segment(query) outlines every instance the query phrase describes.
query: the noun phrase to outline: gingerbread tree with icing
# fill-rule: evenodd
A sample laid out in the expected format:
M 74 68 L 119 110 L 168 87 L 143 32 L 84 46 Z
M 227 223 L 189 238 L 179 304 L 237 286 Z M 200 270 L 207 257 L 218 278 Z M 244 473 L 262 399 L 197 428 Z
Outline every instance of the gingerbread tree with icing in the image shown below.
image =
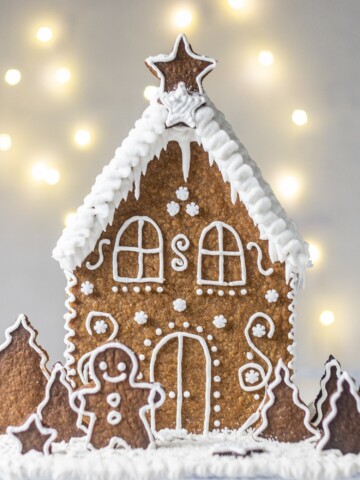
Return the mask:
M 215 67 L 216 61 L 195 53 L 184 35 L 179 35 L 170 54 L 150 57 L 145 62 L 161 82 L 157 93 L 107 166 L 97 178 L 92 190 L 59 240 L 53 255 L 59 262 L 67 278 L 66 351 L 67 366 L 73 386 L 80 387 L 86 380 L 86 365 L 92 350 L 108 341 L 119 340 L 133 350 L 140 360 L 139 380 L 160 382 L 168 393 L 164 405 L 153 414 L 153 429 L 174 428 L 200 433 L 223 428 L 238 429 L 257 408 L 280 357 L 291 367 L 294 351 L 295 295 L 302 285 L 309 258 L 307 245 L 263 178 L 259 169 L 224 118 L 205 93 L 202 81 Z
M 331 355 L 325 365 L 325 370 L 324 374 L 321 379 L 320 384 L 320 390 L 315 400 L 314 404 L 315 410 L 315 414 L 312 419 L 312 423 L 322 429 L 322 424 L 323 420 L 326 416 L 330 409 L 330 399 L 333 394 L 337 389 L 337 383 L 339 378 L 341 374 L 341 366 L 337 360 Z
M 32 326 L 25 315 L 20 315 L 14 324 L 6 330 L 5 334 L 6 340 L 0 347 L 0 396 L 1 400 L 0 407 L 0 433 L 5 433 L 7 426 L 18 426 L 22 424 L 30 414 L 35 412 L 38 405 L 42 399 L 44 394 L 46 385 L 49 375 L 46 366 L 48 358 L 47 354 L 36 342 L 37 331 Z
M 317 446 L 318 450 L 326 450 L 335 449 L 339 450 L 344 454 L 352 453 L 355 454 L 360 454 L 360 398 L 353 380 L 346 372 L 343 372 L 338 379 L 335 393 L 333 393 L 330 399 L 329 411 L 323 421 L 323 435 Z
M 294 443 L 313 438 L 319 438 L 318 432 L 310 423 L 310 411 L 300 398 L 297 387 L 291 382 L 289 370 L 281 359 L 277 365 L 275 372 L 275 379 L 269 386 L 266 391 L 266 397 L 261 409 L 261 423 L 254 433 L 255 438 L 265 438 L 282 442 Z
M 45 427 L 54 428 L 57 432 L 57 442 L 65 441 L 69 442 L 71 438 L 83 436 L 83 432 L 76 426 L 78 417 L 76 412 L 71 407 L 70 402 L 70 398 L 73 392 L 71 387 L 66 378 L 66 369 L 59 363 L 54 366 L 49 380 L 46 386 L 46 390 L 44 398 L 37 408 L 37 414 Z

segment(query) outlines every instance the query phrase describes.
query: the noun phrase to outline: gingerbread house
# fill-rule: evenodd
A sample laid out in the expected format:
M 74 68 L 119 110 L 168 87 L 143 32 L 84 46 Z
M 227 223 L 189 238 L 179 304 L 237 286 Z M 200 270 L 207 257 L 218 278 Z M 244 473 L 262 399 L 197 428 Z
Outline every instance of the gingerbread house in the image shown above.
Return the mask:
M 223 428 L 238 429 L 257 408 L 280 357 L 291 369 L 294 352 L 295 293 L 303 285 L 305 271 L 309 261 L 308 247 L 230 126 L 204 93 L 201 80 L 217 65 L 214 60 L 194 53 L 185 36 L 180 34 L 171 53 L 148 58 L 145 63 L 160 80 L 160 87 L 150 104 L 96 181 L 73 220 L 65 229 L 53 253 L 67 277 L 66 356 L 69 378 L 76 387 L 88 381 L 87 361 L 92 350 L 105 342 L 118 340 L 130 347 L 140 359 L 140 379 L 160 382 L 166 391 L 166 401 L 151 419 L 152 428 L 157 431 L 164 428 L 181 429 L 199 433 Z

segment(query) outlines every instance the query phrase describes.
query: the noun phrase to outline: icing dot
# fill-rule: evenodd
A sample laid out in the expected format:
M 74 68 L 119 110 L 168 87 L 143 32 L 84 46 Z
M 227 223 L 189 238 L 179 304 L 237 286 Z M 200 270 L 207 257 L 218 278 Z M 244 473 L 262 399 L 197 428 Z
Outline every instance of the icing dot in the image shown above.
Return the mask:
M 212 352 L 217 352 L 217 347 L 216 346 L 212 346 L 211 349 Z
M 215 391 L 213 394 L 214 398 L 220 398 L 221 395 L 219 391 Z
M 124 362 L 120 362 L 117 366 L 117 369 L 121 372 L 125 371 L 126 369 L 126 364 Z
M 151 346 L 152 343 L 150 339 L 145 339 L 144 341 L 144 345 L 147 346 Z
M 143 378 L 143 374 L 140 372 L 137 377 L 138 380 L 141 380 Z
M 220 421 L 219 420 L 215 420 L 214 422 L 214 426 L 217 427 L 221 426 L 220 425 Z
M 247 294 L 247 290 L 245 289 L 241 289 L 240 293 L 242 294 L 240 295 L 246 295 Z
M 259 400 L 260 398 L 259 394 L 255 394 L 254 397 L 255 400 Z
M 211 341 L 213 340 L 213 336 L 212 335 L 208 335 L 207 338 L 210 342 Z
M 158 287 L 157 290 L 158 293 L 162 293 L 164 291 L 163 287 Z
M 173 322 L 170 322 L 168 325 L 168 326 L 170 329 L 174 329 L 175 325 Z
M 183 394 L 183 395 L 185 398 L 189 398 L 190 396 L 190 392 L 189 391 L 185 391 Z
M 187 327 L 188 329 L 190 325 L 189 322 L 184 322 L 183 325 L 183 327 L 187 329 Z
M 218 293 L 219 296 L 224 296 L 224 291 L 223 290 L 219 290 Z
M 155 332 L 156 334 L 156 335 L 160 336 L 162 334 L 162 330 L 159 328 L 157 328 Z
M 247 352 L 246 356 L 248 360 L 252 360 L 254 358 L 252 352 Z
M 146 286 L 145 289 L 146 292 L 151 292 L 152 289 L 151 286 Z
M 231 290 L 228 292 L 230 296 L 235 296 L 235 291 L 233 290 Z
M 203 290 L 201 289 L 197 289 L 196 292 L 196 294 L 200 296 L 203 295 Z
M 145 359 L 145 355 L 144 354 L 140 354 L 139 357 L 140 361 L 146 360 Z
M 215 367 L 216 366 L 219 366 L 220 364 L 220 360 L 216 359 L 215 359 L 213 363 Z
M 207 292 L 207 294 L 212 295 L 214 293 L 213 289 L 208 289 Z
M 105 361 L 101 361 L 99 364 L 99 368 L 104 371 L 105 370 L 107 369 L 107 363 Z
M 133 290 L 135 293 L 139 293 L 140 291 L 140 287 L 136 286 L 133 288 Z
M 128 287 L 124 286 L 123 285 L 122 290 L 125 294 L 126 293 L 128 292 Z
M 198 333 L 202 333 L 203 331 L 203 327 L 199 326 L 197 327 L 196 328 L 196 329 Z
M 169 397 L 173 399 L 174 397 L 175 399 L 176 394 L 175 396 L 175 392 L 171 391 L 169 393 Z
M 214 382 L 218 383 L 221 382 L 221 377 L 220 376 L 216 376 L 213 378 Z
M 113 292 L 116 293 L 118 292 L 118 287 L 117 286 L 113 286 L 112 289 Z
M 215 405 L 214 408 L 215 413 L 216 412 L 220 412 L 221 410 L 221 409 L 220 405 Z

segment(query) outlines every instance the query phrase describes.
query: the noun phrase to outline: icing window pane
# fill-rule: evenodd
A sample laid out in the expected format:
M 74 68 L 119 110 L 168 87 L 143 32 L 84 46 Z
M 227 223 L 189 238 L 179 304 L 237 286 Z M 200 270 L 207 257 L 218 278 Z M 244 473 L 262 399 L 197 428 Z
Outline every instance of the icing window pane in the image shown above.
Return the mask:
M 199 244 L 197 284 L 230 286 L 243 285 L 246 283 L 246 271 L 244 253 L 241 240 L 234 228 L 220 221 L 215 221 L 206 227 L 200 237 Z
M 148 282 L 150 281 L 160 283 L 164 282 L 163 273 L 163 239 L 162 234 L 157 224 L 151 218 L 144 216 L 134 216 L 127 220 L 122 226 L 117 235 L 113 255 L 113 277 L 115 281 L 128 283 L 143 282 Z

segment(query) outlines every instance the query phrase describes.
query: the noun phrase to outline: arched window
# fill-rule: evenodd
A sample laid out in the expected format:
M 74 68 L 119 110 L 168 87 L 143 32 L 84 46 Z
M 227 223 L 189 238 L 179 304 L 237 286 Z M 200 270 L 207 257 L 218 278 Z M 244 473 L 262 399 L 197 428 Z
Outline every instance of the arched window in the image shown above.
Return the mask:
M 239 286 L 246 284 L 246 271 L 244 253 L 241 240 L 234 228 L 220 221 L 215 221 L 205 227 L 200 236 L 198 258 L 197 283 L 203 285 Z
M 133 216 L 125 222 L 117 233 L 113 254 L 113 277 L 115 281 L 129 283 L 155 282 L 160 283 L 164 282 L 163 269 L 163 238 L 159 227 L 152 219 L 146 216 Z

